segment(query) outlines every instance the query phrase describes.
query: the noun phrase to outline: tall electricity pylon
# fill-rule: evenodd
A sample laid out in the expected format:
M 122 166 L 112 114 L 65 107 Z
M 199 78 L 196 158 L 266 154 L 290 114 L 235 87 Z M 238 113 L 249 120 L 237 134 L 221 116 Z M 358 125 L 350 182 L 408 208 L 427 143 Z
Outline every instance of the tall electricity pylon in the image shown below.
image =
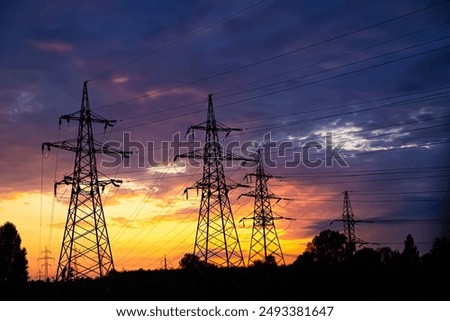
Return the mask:
M 246 196 L 254 198 L 254 208 L 252 217 L 248 218 L 243 218 L 240 220 L 250 219 L 253 221 L 252 234 L 248 264 L 254 264 L 259 261 L 266 263 L 274 262 L 278 265 L 285 265 L 284 257 L 275 226 L 275 220 L 282 219 L 292 220 L 294 219 L 278 216 L 274 216 L 272 210 L 271 200 L 276 200 L 277 203 L 282 200 L 290 200 L 276 196 L 269 192 L 267 183 L 269 179 L 275 177 L 266 173 L 264 167 L 263 159 L 260 148 L 257 153 L 256 166 L 256 173 L 247 174 L 244 178 L 251 184 L 253 176 L 255 179 L 255 186 L 253 191 L 241 194 L 239 197 Z
M 49 278 L 49 267 L 51 267 L 51 265 L 49 262 L 49 260 L 54 260 L 54 257 L 49 256 L 51 253 L 52 252 L 48 250 L 46 246 L 44 251 L 41 251 L 41 254 L 43 254 L 43 257 L 38 258 L 39 261 L 43 260 L 45 262 L 39 266 L 44 268 L 44 272 L 43 274 L 44 280 L 48 280 Z M 41 279 L 41 276 L 38 278 Z
M 361 239 L 356 237 L 355 232 L 355 224 L 364 222 L 365 223 L 372 223 L 374 222 L 359 219 L 354 215 L 351 204 L 349 195 L 349 191 L 344 191 L 343 212 L 342 217 L 331 222 L 330 225 L 336 221 L 342 221 L 344 226 L 344 233 L 346 237 L 346 250 L 348 255 L 351 257 L 356 249 L 356 245 L 360 245 L 369 244 L 369 243 Z
M 178 155 L 174 158 L 191 158 L 203 161 L 203 177 L 191 188 L 201 189 L 201 198 L 198 221 L 193 254 L 205 262 L 223 267 L 245 266 L 243 256 L 228 194 L 231 189 L 238 186 L 227 185 L 222 162 L 228 160 L 241 160 L 250 161 L 251 159 L 242 158 L 224 150 L 219 140 L 219 132 L 226 132 L 227 136 L 233 131 L 243 131 L 240 129 L 227 127 L 216 122 L 211 93 L 208 97 L 208 104 L 207 121 L 190 127 L 188 132 L 195 130 L 202 130 L 206 132 L 203 150 L 195 150 L 187 153 Z
M 74 168 L 72 174 L 55 183 L 55 194 L 58 184 L 71 185 L 71 194 L 56 275 L 56 281 L 78 278 L 90 278 L 103 277 L 110 271 L 114 269 L 114 265 L 100 192 L 109 184 L 119 187 L 123 181 L 114 179 L 100 180 L 98 176 L 96 154 L 100 152 L 106 154 L 115 154 L 121 157 L 129 157 L 130 152 L 116 151 L 106 145 L 102 145 L 94 141 L 92 123 L 103 123 L 105 129 L 114 125 L 115 121 L 107 120 L 90 111 L 87 83 L 86 80 L 83 85 L 83 91 L 80 111 L 71 114 L 60 116 L 59 121 L 78 121 L 78 136 L 75 143 L 71 141 L 49 142 L 42 143 L 42 152 L 46 146 L 48 151 L 52 147 L 75 153 Z

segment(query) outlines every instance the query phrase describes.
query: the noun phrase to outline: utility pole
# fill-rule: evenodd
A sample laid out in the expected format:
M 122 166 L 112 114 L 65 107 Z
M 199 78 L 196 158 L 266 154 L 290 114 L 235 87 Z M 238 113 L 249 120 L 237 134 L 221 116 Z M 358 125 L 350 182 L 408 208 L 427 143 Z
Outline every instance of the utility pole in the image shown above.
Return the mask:
M 44 251 L 41 251 L 41 254 L 43 254 L 43 257 L 38 258 L 39 261 L 44 260 L 44 263 L 39 266 L 44 268 L 43 276 L 45 280 L 49 280 L 49 267 L 51 267 L 51 265 L 49 262 L 49 260 L 54 260 L 54 257 L 49 256 L 50 253 L 51 255 L 51 251 L 48 250 L 46 246 Z M 42 274 L 40 277 L 41 278 Z
M 226 132 L 227 136 L 233 131 L 242 131 L 242 129 L 226 127 L 216 122 L 211 93 L 208 97 L 208 104 L 207 121 L 190 127 L 188 132 L 195 130 L 202 130 L 206 132 L 203 150 L 196 150 L 176 156 L 175 158 L 191 158 L 203 161 L 203 177 L 192 187 L 185 190 L 186 195 L 188 189 L 196 188 L 201 191 L 201 197 L 196 235 L 193 253 L 205 262 L 224 267 L 244 266 L 244 261 L 228 195 L 230 190 L 242 185 L 232 186 L 227 184 L 222 161 L 233 160 L 240 160 L 251 161 L 251 159 L 242 158 L 224 150 L 219 140 L 219 132 Z
M 346 237 L 346 248 L 348 256 L 352 256 L 356 248 L 356 244 L 361 245 L 368 244 L 368 242 L 356 237 L 355 230 L 355 224 L 364 222 L 365 223 L 374 223 L 371 221 L 361 220 L 356 217 L 353 212 L 351 204 L 349 195 L 349 191 L 344 191 L 343 213 L 340 219 L 333 220 L 330 225 L 336 221 L 342 221 L 344 226 L 344 233 Z
M 253 223 L 248 265 L 254 264 L 258 261 L 265 263 L 274 263 L 278 265 L 285 265 L 284 257 L 275 226 L 275 220 L 281 219 L 292 220 L 294 219 L 279 216 L 275 217 L 272 210 L 271 200 L 276 200 L 277 203 L 282 200 L 291 200 L 279 197 L 269 192 L 267 183 L 270 178 L 277 177 L 266 173 L 264 167 L 263 158 L 261 155 L 261 149 L 257 150 L 256 169 L 256 173 L 247 174 L 244 178 L 251 184 L 253 176 L 255 179 L 255 186 L 253 191 L 241 194 L 239 197 L 246 196 L 254 198 L 254 208 L 252 217 L 248 218 L 243 218 L 240 220 L 251 219 Z
M 75 153 L 74 165 L 72 174 L 55 183 L 55 196 L 58 185 L 63 184 L 71 186 L 71 194 L 56 275 L 56 281 L 64 281 L 75 278 L 88 278 L 103 277 L 110 271 L 114 269 L 114 264 L 101 197 L 101 193 L 108 184 L 119 187 L 123 181 L 114 179 L 99 180 L 96 157 L 96 153 L 114 154 L 120 157 L 129 157 L 130 152 L 116 151 L 106 145 L 102 145 L 94 140 L 92 123 L 103 124 L 105 129 L 114 125 L 115 121 L 104 119 L 91 111 L 89 103 L 87 80 L 83 85 L 83 91 L 80 111 L 59 117 L 60 126 L 63 120 L 68 121 L 78 121 L 78 134 L 75 144 L 71 140 L 52 143 L 48 142 L 42 143 L 42 152 L 46 147 L 49 152 L 51 147 L 73 152 Z

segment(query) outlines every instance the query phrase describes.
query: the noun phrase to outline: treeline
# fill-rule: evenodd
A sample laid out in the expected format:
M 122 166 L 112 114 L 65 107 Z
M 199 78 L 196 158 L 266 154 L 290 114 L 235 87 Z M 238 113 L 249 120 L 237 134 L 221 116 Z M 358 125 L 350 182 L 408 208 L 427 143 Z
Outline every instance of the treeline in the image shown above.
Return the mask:
M 420 255 L 411 235 L 407 235 L 402 252 L 387 247 L 371 248 L 362 246 L 354 249 L 347 244 L 345 235 L 331 230 L 325 230 L 313 238 L 305 250 L 292 264 L 277 266 L 273 258 L 269 257 L 264 261 L 258 261 L 248 267 L 232 268 L 222 268 L 202 262 L 198 257 L 188 253 L 181 259 L 177 269 L 159 270 L 111 271 L 107 277 L 99 279 L 78 279 L 64 282 L 40 281 L 30 281 L 24 278 L 23 257 L 18 261 L 22 264 L 17 265 L 19 279 L 5 278 L 5 273 L 0 276 L 0 300 L 118 300 L 123 301 L 156 300 L 270 300 L 296 301 L 301 300 L 450 300 L 449 288 L 450 284 L 450 241 L 446 238 L 436 238 L 429 253 Z M 19 245 L 16 250 L 23 254 L 27 253 Z M 4 257 L 0 257 L 2 265 L 8 264 Z M 5 271 L 4 266 L 0 271 Z

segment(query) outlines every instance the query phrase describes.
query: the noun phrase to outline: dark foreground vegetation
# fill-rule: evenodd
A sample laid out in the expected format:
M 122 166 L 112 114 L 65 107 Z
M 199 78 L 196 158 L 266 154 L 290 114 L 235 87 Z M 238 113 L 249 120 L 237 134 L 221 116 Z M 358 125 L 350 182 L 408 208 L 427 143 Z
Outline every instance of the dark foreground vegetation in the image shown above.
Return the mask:
M 295 301 L 300 300 L 374 300 L 379 301 L 392 300 L 445 301 L 450 300 L 450 243 L 447 238 L 436 238 L 430 252 L 420 256 L 411 234 L 406 237 L 404 250 L 400 252 L 386 247 L 374 249 L 363 247 L 349 253 L 344 235 L 334 231 L 326 230 L 317 235 L 308 245 L 305 252 L 298 257 L 292 265 L 277 266 L 273 257 L 268 257 L 265 262 L 259 261 L 247 268 L 220 268 L 205 264 L 197 257 L 187 253 L 180 262 L 180 268 L 165 270 L 112 271 L 108 276 L 100 279 L 79 279 L 63 282 L 28 281 L 23 275 L 23 259 L 20 266 L 22 270 L 19 279 L 7 276 L 0 280 L 0 300 L 73 300 L 77 301 L 96 300 L 142 301 L 197 300 L 203 301 L 218 300 L 222 301 L 243 300 Z
M 114 272 L 106 278 L 93 280 L 85 279 L 66 282 L 55 282 L 33 281 L 21 286 L 2 290 L 1 300 L 24 300 L 157 300 L 161 301 L 172 300 L 346 300 L 450 300 L 449 266 L 438 266 L 431 264 L 419 264 L 412 266 L 395 265 L 390 266 L 355 263 L 344 263 L 334 266 L 324 266 L 317 263 L 307 267 L 292 265 L 279 267 L 266 265 L 246 268 L 232 268 L 228 269 L 210 268 L 143 271 Z
M 177 300 L 356 300 L 450 300 L 448 270 L 422 266 L 407 269 L 400 267 L 352 266 L 347 264 L 336 267 L 315 266 L 305 269 L 293 266 L 279 267 L 268 266 L 251 268 L 184 270 L 135 271 L 115 273 L 103 279 L 91 280 L 80 280 L 62 283 L 37 281 L 30 282 L 18 292 L 14 290 L 6 294 L 6 298 L 25 300 L 148 300 L 156 301 Z

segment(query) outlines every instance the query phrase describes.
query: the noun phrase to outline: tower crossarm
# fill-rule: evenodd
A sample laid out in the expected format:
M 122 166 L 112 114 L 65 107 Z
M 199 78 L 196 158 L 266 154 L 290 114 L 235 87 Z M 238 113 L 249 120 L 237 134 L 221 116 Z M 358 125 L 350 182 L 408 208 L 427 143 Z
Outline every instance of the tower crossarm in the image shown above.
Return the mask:
M 193 159 L 202 160 L 208 159 L 208 157 L 203 151 L 199 150 L 194 150 L 196 151 L 192 151 L 185 153 L 176 155 L 174 159 L 174 161 L 176 161 L 181 158 L 189 158 Z M 226 152 L 221 155 L 217 158 L 221 161 L 237 161 L 250 162 L 254 160 L 251 158 L 237 155 L 231 152 Z
M 277 178 L 281 179 L 286 177 L 284 176 L 272 175 L 265 173 L 261 178 L 267 181 L 272 178 Z M 250 183 L 252 182 L 253 177 L 257 177 L 259 175 L 256 173 L 248 173 L 250 174 L 246 174 L 243 179 Z
M 232 132 L 234 131 L 241 132 L 244 130 L 240 128 L 229 128 L 231 127 L 217 125 L 215 129 L 219 132 L 227 132 L 226 137 Z M 188 134 L 194 131 L 195 130 L 201 130 L 205 131 L 208 130 L 207 123 L 206 122 L 196 125 L 191 125 L 188 130 L 187 133 Z
M 70 140 L 54 142 L 46 142 L 42 143 L 41 148 L 42 152 L 46 151 L 44 150 L 50 151 L 52 147 L 60 149 L 77 153 L 79 148 Z M 96 148 L 92 149 L 94 153 L 100 153 L 110 155 L 114 154 L 122 156 L 124 158 L 128 158 L 132 155 L 132 151 L 124 151 L 112 149 L 109 145 L 105 144 L 100 144 L 96 142 L 94 144 Z M 79 152 L 88 152 L 91 150 L 82 150 Z
M 123 182 L 122 180 L 116 179 L 109 179 L 105 180 L 98 180 L 98 184 L 99 188 L 103 191 L 107 185 L 112 185 L 116 187 L 120 187 Z M 62 184 L 67 185 L 72 185 L 76 183 L 72 176 L 63 176 L 65 177 L 61 180 L 54 183 L 54 194 L 56 195 L 57 190 L 57 186 Z M 91 182 L 89 180 L 83 181 L 84 180 L 80 181 L 80 184 L 85 185 L 89 185 Z
M 283 200 L 290 201 L 294 199 L 281 197 L 274 195 L 273 193 L 269 193 L 263 196 L 265 197 L 263 198 L 276 200 L 275 204 Z M 251 191 L 249 192 L 243 193 L 238 196 L 238 199 L 242 197 L 242 196 L 251 197 L 257 197 L 260 195 L 255 191 Z M 251 186 L 241 184 L 242 187 L 249 187 Z
M 174 162 L 181 158 L 186 158 L 197 159 L 202 160 L 204 157 L 202 152 L 195 150 L 197 151 L 192 151 L 185 153 L 176 155 L 174 159 Z
M 41 148 L 42 152 L 44 152 L 46 148 L 48 152 L 52 148 L 57 148 L 63 150 L 71 151 L 73 152 L 77 152 L 77 147 L 70 141 L 61 141 L 59 142 L 46 142 L 42 143 Z
M 210 184 L 206 182 L 203 181 L 203 179 L 196 182 L 196 183 L 191 186 L 185 188 L 182 195 L 186 195 L 186 199 L 188 199 L 189 191 L 194 189 L 197 191 L 197 195 L 199 194 L 199 190 L 203 190 L 206 189 L 211 188 Z M 234 184 L 226 184 L 225 189 L 226 187 L 227 192 L 233 189 L 240 188 L 248 188 L 251 186 L 243 184 L 238 183 Z
M 109 120 L 104 118 L 97 115 L 91 111 L 90 110 L 89 116 L 90 114 L 90 121 L 93 123 L 98 123 L 105 124 L 105 128 L 109 127 L 113 127 L 116 123 L 116 120 Z M 66 122 L 75 121 L 84 121 L 85 116 L 81 116 L 83 115 L 78 110 L 77 112 L 70 114 L 65 115 L 61 115 L 59 118 L 59 123 L 61 124 L 64 119 Z

